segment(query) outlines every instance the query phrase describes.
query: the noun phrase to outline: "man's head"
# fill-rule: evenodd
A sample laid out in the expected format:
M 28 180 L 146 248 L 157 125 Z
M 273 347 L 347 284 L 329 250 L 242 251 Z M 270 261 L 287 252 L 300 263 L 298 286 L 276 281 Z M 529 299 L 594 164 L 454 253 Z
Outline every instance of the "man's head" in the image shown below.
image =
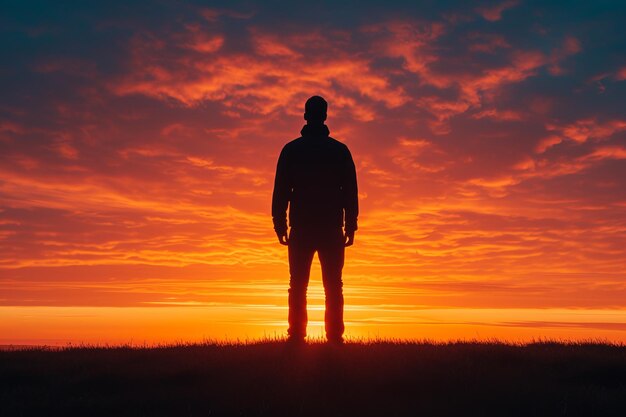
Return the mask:
M 311 124 L 317 124 L 322 123 L 326 120 L 327 116 L 327 103 L 325 99 L 319 96 L 312 96 L 306 101 L 305 106 L 305 110 L 304 117 L 307 122 Z

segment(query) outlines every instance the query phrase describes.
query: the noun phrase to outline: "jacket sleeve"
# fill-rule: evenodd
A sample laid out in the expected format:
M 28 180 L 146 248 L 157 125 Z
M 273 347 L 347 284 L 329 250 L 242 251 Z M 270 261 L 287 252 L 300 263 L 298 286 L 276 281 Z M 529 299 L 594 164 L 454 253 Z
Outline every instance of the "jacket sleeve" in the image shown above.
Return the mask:
M 282 234 L 286 233 L 288 228 L 287 223 L 287 208 L 289 203 L 291 192 L 291 182 L 288 167 L 287 153 L 284 147 L 278 159 L 272 199 L 272 214 L 274 229 L 278 234 Z
M 343 202 L 345 217 L 345 233 L 357 231 L 358 227 L 357 221 L 359 212 L 358 199 L 358 189 L 355 165 L 351 153 L 346 146 L 346 159 L 344 167 L 343 196 Z

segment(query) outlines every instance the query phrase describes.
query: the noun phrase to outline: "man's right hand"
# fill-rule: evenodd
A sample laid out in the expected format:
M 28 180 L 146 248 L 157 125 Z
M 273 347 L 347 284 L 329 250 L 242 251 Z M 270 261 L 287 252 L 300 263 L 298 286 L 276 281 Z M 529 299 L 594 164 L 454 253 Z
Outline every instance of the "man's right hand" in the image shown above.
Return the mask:
M 288 245 L 289 240 L 287 232 L 283 232 L 285 233 L 277 233 L 277 236 L 280 244 L 283 245 Z

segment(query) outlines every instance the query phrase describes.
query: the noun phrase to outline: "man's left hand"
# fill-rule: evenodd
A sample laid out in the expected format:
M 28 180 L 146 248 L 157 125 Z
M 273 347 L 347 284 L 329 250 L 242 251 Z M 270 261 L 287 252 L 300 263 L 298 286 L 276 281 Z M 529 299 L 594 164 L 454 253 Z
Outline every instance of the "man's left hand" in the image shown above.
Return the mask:
M 347 247 L 352 246 L 354 243 L 355 232 L 353 231 L 349 232 L 346 232 L 344 236 L 345 242 L 344 244 L 346 248 Z

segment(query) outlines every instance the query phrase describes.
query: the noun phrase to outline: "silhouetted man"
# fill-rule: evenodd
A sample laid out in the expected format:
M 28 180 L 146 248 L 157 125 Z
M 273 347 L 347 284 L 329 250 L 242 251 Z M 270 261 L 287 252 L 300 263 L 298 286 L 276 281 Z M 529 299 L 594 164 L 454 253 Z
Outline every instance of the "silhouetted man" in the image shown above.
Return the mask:
M 307 318 L 306 295 L 313 257 L 316 251 L 320 261 L 326 302 L 325 319 L 326 336 L 329 341 L 342 343 L 344 330 L 343 313 L 342 271 L 345 247 L 352 245 L 357 228 L 358 196 L 355 166 L 350 152 L 346 145 L 330 137 L 328 128 L 324 123 L 327 116 L 327 103 L 322 97 L 314 96 L 306 101 L 304 117 L 307 123 L 301 131 L 301 137 L 286 144 L 282 150 L 277 166 L 272 203 L 272 212 L 274 227 L 280 243 L 288 246 L 290 276 L 289 295 L 289 339 L 296 342 L 303 341 L 306 335 Z M 287 213 L 289 206 L 289 225 L 291 229 L 288 234 Z

